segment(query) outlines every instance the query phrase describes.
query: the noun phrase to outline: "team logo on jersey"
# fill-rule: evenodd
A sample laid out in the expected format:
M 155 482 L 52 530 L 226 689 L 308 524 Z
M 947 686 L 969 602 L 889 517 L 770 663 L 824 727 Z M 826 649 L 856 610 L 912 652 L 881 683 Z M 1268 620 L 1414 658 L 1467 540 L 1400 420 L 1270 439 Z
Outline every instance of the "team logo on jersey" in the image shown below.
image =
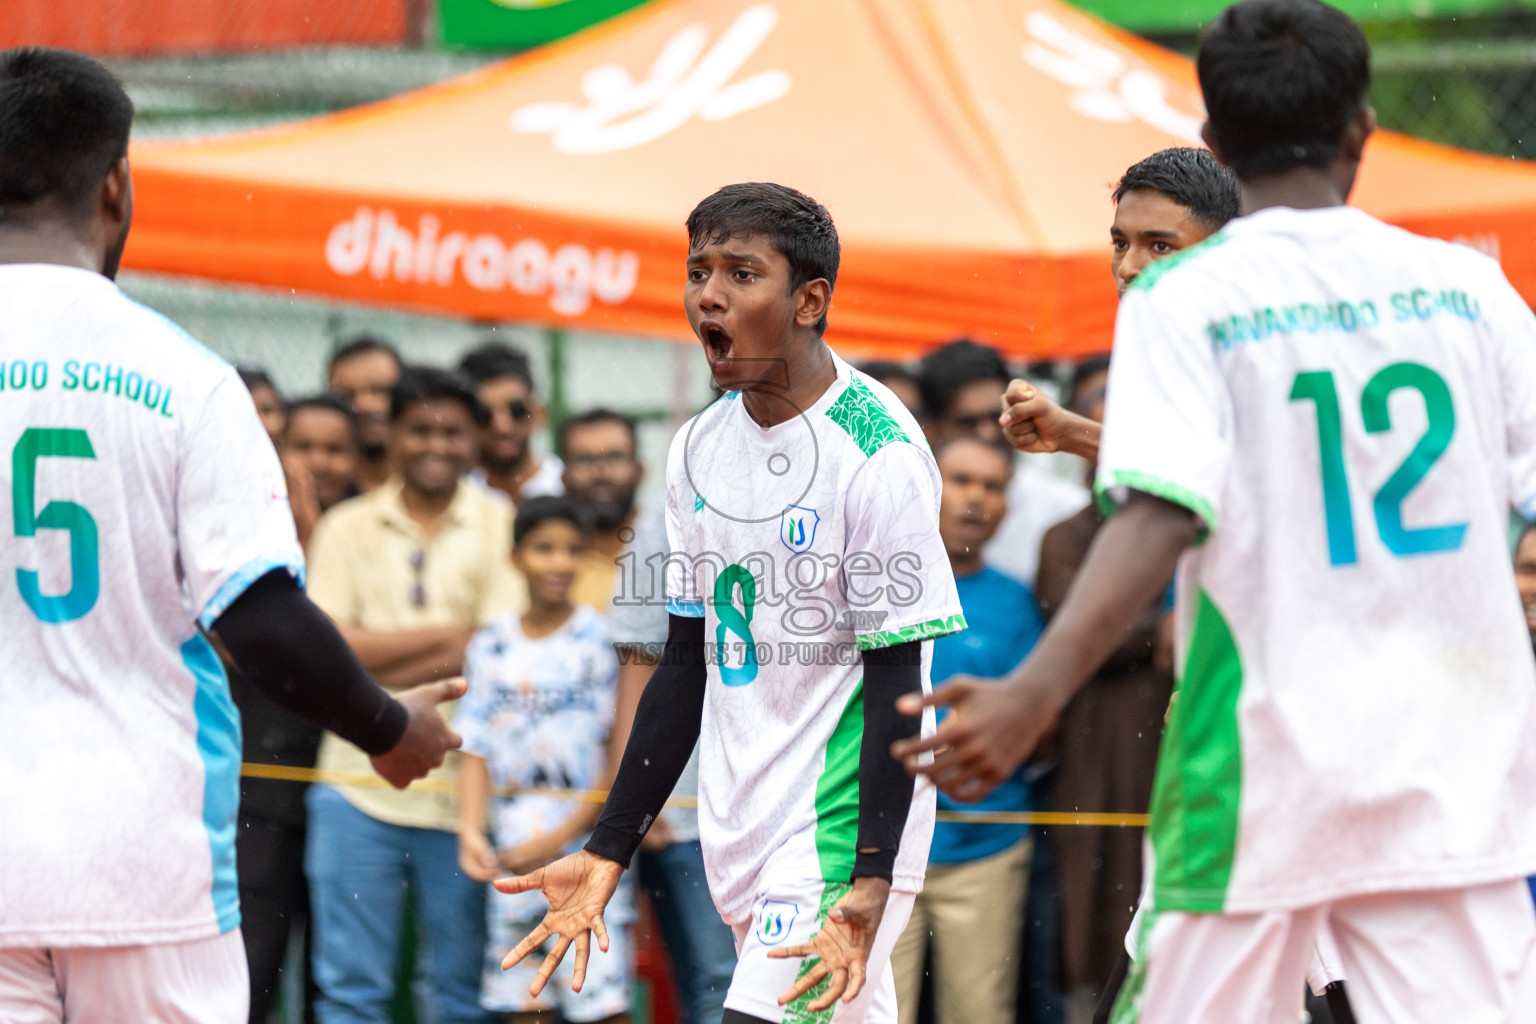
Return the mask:
M 273 502 L 285 502 L 289 500 L 289 492 L 285 478 L 278 478 L 271 486 L 269 493 L 269 500 Z
M 770 899 L 765 901 L 759 916 L 758 936 L 764 946 L 773 946 L 782 943 L 789 935 L 799 910 L 797 903 Z
M 814 542 L 816 531 L 820 518 L 817 511 L 796 505 L 788 505 L 781 515 L 781 540 L 788 549 L 798 554 L 809 550 Z

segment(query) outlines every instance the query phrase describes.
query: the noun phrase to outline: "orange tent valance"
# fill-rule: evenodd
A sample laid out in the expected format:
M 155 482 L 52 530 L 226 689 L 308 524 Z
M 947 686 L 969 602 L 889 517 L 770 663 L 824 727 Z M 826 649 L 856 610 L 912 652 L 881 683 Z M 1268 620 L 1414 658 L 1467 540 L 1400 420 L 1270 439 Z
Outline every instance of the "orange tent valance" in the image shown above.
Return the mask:
M 799 188 L 828 205 L 845 247 L 828 337 L 849 348 L 904 353 L 959 334 L 992 342 L 1017 356 L 1046 357 L 1105 350 L 1109 345 L 1116 299 L 1107 265 L 1111 186 L 1127 166 L 1161 147 L 1195 143 L 1202 111 L 1188 62 L 1054 0 L 660 0 L 571 39 L 438 86 L 340 114 L 235 137 L 133 146 L 138 213 L 124 265 L 489 319 L 553 322 L 615 332 L 687 337 L 681 306 L 686 214 L 698 200 L 726 182 L 769 179 Z M 1450 150 L 1384 133 L 1372 143 L 1356 200 L 1364 209 L 1416 231 L 1466 239 L 1498 255 L 1523 295 L 1536 299 L 1536 171 L 1524 164 Z

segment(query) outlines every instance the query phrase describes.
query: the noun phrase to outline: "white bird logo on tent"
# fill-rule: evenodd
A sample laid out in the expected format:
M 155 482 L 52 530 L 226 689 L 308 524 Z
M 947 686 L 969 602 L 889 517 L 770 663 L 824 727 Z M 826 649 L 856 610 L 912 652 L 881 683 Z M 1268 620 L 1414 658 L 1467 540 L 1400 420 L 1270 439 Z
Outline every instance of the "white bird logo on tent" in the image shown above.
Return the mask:
M 1203 145 L 1200 134 L 1203 117 L 1182 112 L 1169 104 L 1164 81 L 1150 71 L 1129 68 L 1123 56 L 1069 29 L 1053 16 L 1036 10 L 1026 17 L 1026 30 L 1034 38 L 1023 47 L 1023 56 L 1028 64 L 1074 90 L 1067 101 L 1076 112 L 1095 121 L 1111 123 L 1142 122 L 1189 143 Z
M 778 23 L 778 12 L 771 4 L 757 4 L 745 10 L 708 50 L 709 32 L 705 25 L 693 24 L 675 33 L 652 64 L 648 78 L 635 82 L 623 66 L 608 63 L 588 71 L 580 81 L 585 105 L 569 102 L 536 103 L 520 108 L 511 115 L 510 124 L 514 132 L 549 133 L 555 149 L 568 154 L 596 154 L 632 148 L 666 135 L 696 116 L 706 121 L 720 121 L 743 113 L 783 97 L 792 86 L 788 72 L 770 69 L 733 83 L 732 79 Z

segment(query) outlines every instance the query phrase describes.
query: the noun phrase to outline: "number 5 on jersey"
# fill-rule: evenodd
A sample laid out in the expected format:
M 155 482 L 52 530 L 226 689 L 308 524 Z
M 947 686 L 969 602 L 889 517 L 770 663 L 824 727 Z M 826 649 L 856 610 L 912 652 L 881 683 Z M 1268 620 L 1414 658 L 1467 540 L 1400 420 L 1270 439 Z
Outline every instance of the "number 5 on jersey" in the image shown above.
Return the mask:
M 1428 427 L 1408 456 L 1374 495 L 1373 505 L 1378 531 L 1384 545 L 1397 557 L 1456 550 L 1461 546 L 1467 523 L 1409 529 L 1403 522 L 1402 504 L 1449 447 L 1455 428 L 1455 410 L 1448 384 L 1433 370 L 1420 364 L 1403 361 L 1386 367 L 1371 378 L 1360 397 L 1361 411 L 1367 433 L 1377 434 L 1392 429 L 1388 399 L 1394 391 L 1405 388 L 1417 390 L 1424 400 Z M 1322 486 L 1330 560 L 1334 567 L 1356 564 L 1357 558 L 1352 504 L 1342 441 L 1341 407 L 1333 373 L 1324 370 L 1297 374 L 1289 400 L 1315 403 L 1321 462 Z
M 84 429 L 29 428 L 24 432 L 12 451 L 12 489 L 15 536 L 33 539 L 39 529 L 67 530 L 70 536 L 71 586 L 64 595 L 43 595 L 37 571 L 17 568 L 16 583 L 26 604 L 42 622 L 59 623 L 75 620 L 87 614 L 96 603 L 100 588 L 97 525 L 84 507 L 69 501 L 49 501 L 39 513 L 35 504 L 35 484 L 38 459 L 48 457 L 95 458 L 94 450 Z

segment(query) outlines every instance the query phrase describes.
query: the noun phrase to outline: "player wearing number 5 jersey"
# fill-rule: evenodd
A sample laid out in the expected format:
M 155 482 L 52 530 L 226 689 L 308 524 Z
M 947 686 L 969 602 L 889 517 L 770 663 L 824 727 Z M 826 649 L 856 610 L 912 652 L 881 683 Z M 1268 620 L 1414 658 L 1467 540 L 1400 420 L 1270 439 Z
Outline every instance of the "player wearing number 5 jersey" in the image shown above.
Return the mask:
M 12 1024 L 183 1021 L 236 1024 L 247 1017 L 248 978 L 240 935 L 234 847 L 240 744 L 239 719 L 219 660 L 203 630 L 216 632 L 251 683 L 286 708 L 339 732 L 371 753 L 379 773 L 400 787 L 434 767 L 457 741 L 434 709 L 439 700 L 462 693 L 462 682 L 433 684 L 393 699 L 368 677 L 332 625 L 295 586 L 304 569 L 278 461 L 235 370 L 164 319 L 127 299 L 112 281 L 128 230 L 132 192 L 125 152 L 133 108 L 118 82 L 93 60 L 57 50 L 0 51 L 0 623 L 0 1019 Z
M 947 791 L 987 782 L 1033 739 L 1164 580 L 1181 551 L 1177 613 L 1183 665 L 1156 773 L 1151 811 L 1152 895 L 1136 963 L 1115 1009 L 1114 1022 L 1279 1024 L 1297 1019 L 1297 985 L 1318 930 L 1330 928 L 1359 1020 L 1527 1022 L 1536 1018 L 1536 916 L 1522 878 L 1536 866 L 1536 680 L 1507 550 L 1508 510 L 1536 515 L 1536 320 L 1493 261 L 1467 248 L 1411 235 L 1344 206 L 1375 119 L 1365 102 L 1369 53 L 1357 26 L 1316 0 L 1250 0 L 1229 9 L 1209 28 L 1198 59 L 1212 149 L 1240 178 L 1244 214 L 1201 245 L 1145 269 L 1128 290 L 1119 312 L 1096 491 L 1117 513 L 1100 534 L 1075 588 L 1033 655 L 997 697 L 964 691 L 933 742 L 951 744 L 928 770 Z

